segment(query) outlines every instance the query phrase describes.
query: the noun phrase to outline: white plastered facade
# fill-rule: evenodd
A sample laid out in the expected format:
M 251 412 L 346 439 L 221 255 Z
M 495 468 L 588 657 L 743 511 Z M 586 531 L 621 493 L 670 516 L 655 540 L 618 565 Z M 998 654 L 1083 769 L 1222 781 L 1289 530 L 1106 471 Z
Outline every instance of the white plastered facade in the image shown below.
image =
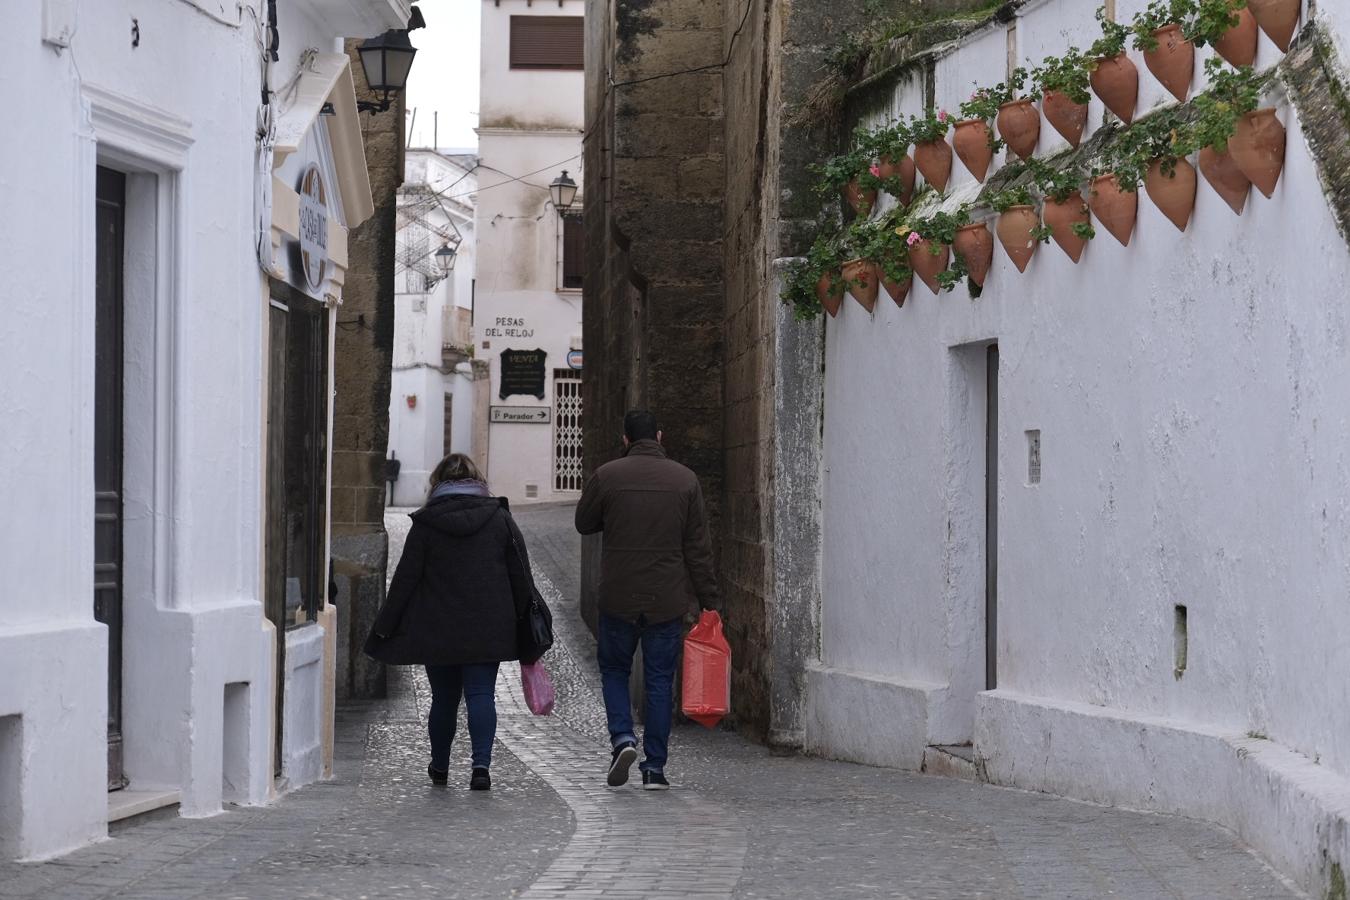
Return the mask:
M 1100 228 L 1077 266 L 1053 244 L 1044 245 L 1021 276 L 1000 249 L 978 300 L 963 288 L 936 297 L 917 279 L 903 309 L 882 295 L 873 318 L 851 299 L 826 331 L 821 653 L 808 675 L 806 742 L 813 753 L 918 769 L 927 746 L 973 743 L 977 761 L 993 782 L 1120 805 L 1201 817 L 1226 825 L 1311 892 L 1325 889 L 1334 864 L 1350 867 L 1350 509 L 1344 386 L 1350 373 L 1345 292 L 1350 263 L 1292 106 L 1277 87 L 1266 98 L 1289 130 L 1285 170 L 1272 200 L 1253 192 L 1240 218 L 1201 180 L 1192 222 L 1181 235 L 1140 191 L 1138 225 L 1128 249 Z M 993 26 L 938 55 L 934 78 L 936 106 L 954 112 L 975 87 L 1004 80 L 1009 37 L 1005 26 Z M 1095 37 L 1094 3 L 1048 0 L 1023 6 L 1016 17 L 1015 58 L 1025 66 Z M 996 690 L 986 690 L 986 348 L 998 346 Z M 878 120 L 921 112 L 925 86 L 919 75 L 901 84 Z M 1140 73 L 1140 114 L 1166 101 L 1163 90 L 1133 51 Z M 957 160 L 947 205 L 973 198 L 979 185 Z M 1347 17 L 1322 3 L 1322 22 L 1345 48 Z M 1176 675 L 1178 605 L 1186 607 L 1187 663 Z M 1029 478 L 1029 432 L 1040 433 L 1041 481 Z M 1066 145 L 1045 122 L 1038 154 L 1051 156 Z M 1282 54 L 1263 34 L 1256 65 L 1273 66 Z M 1120 0 L 1117 17 L 1126 21 L 1145 3 Z M 1088 129 L 1103 121 L 1102 103 L 1093 97 Z M 1194 89 L 1204 87 L 1201 50 Z
M 19 3 L 10 14 L 11 49 L 0 66 L 0 79 L 26 99 L 18 130 L 0 151 L 0 195 L 15 214 L 2 227 L 11 324 L 0 337 L 0 402 L 8 413 L 0 448 L 0 489 L 12 518 L 0 547 L 5 582 L 0 591 L 0 858 L 42 859 L 104 837 L 112 799 L 131 791 L 178 801 L 182 816 L 216 815 L 225 803 L 263 804 L 272 796 L 275 630 L 263 615 L 261 598 L 265 297 L 260 300 L 255 197 L 260 59 L 255 10 L 210 0 L 72 3 Z M 108 791 L 108 629 L 93 619 L 95 228 L 95 179 L 100 165 L 126 174 L 123 477 L 123 716 L 125 792 Z M 283 21 L 280 71 L 292 72 L 304 47 L 334 50 L 338 28 L 394 28 L 407 18 L 404 0 L 309 0 Z M 318 732 L 332 706 L 310 702 Z

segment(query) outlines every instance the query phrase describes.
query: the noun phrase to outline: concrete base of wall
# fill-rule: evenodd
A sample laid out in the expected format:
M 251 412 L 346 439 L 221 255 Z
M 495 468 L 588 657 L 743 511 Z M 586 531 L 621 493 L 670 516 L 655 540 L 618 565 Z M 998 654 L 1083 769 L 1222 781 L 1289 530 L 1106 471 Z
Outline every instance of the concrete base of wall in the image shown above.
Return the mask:
M 903 682 L 813 664 L 807 671 L 807 700 L 805 710 L 805 750 L 815 755 L 873 765 L 916 771 L 921 769 L 928 740 L 928 715 L 935 696 L 946 690 L 944 685 L 919 682 Z
M 55 856 L 106 836 L 107 806 L 107 628 L 95 622 L 40 630 L 0 630 L 0 859 L 38 860 Z
M 325 632 L 321 625 L 315 624 L 286 632 L 284 703 L 281 767 L 285 790 L 294 789 L 321 779 L 324 771 L 323 757 L 324 663 Z
M 1350 779 L 1271 741 L 1184 722 L 1128 714 L 1122 711 L 997 691 L 979 695 L 975 749 L 990 782 L 1113 805 L 1209 820 L 1230 829 L 1270 862 L 1316 896 L 1343 896 L 1346 874 L 1350 867 Z

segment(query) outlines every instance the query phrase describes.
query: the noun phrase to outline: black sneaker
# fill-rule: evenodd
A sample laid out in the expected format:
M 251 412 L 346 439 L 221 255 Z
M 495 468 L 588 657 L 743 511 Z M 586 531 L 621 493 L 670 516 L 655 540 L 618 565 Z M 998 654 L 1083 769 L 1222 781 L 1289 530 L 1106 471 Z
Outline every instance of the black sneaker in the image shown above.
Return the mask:
M 445 786 L 448 781 L 448 771 L 440 771 L 435 769 L 433 765 L 428 764 L 427 772 L 433 784 L 437 786 Z
M 627 742 L 614 749 L 611 764 L 609 769 L 607 782 L 609 786 L 621 786 L 627 783 L 631 766 L 636 762 L 638 755 L 636 744 L 632 742 Z
M 670 790 L 671 786 L 662 772 L 643 771 L 643 790 L 656 791 Z
M 470 789 L 476 791 L 487 791 L 491 789 L 491 780 L 488 768 L 475 767 L 472 771 L 470 782 Z

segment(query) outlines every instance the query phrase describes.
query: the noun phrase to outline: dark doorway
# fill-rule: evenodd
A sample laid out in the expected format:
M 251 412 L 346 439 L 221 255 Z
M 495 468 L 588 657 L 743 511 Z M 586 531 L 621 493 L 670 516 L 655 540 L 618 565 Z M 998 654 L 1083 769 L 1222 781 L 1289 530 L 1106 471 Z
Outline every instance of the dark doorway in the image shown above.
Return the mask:
M 277 629 L 276 770 L 280 775 L 284 714 L 285 649 L 287 629 L 315 622 L 323 600 L 327 580 L 326 539 L 328 375 L 328 313 L 323 305 L 276 281 L 272 284 L 269 317 L 269 353 L 265 590 L 265 611 Z
M 95 516 L 94 612 L 96 620 L 108 626 L 108 790 L 125 788 L 122 723 L 123 590 L 123 390 L 124 292 L 123 263 L 125 233 L 126 175 L 99 166 L 96 181 L 96 281 L 94 447 Z
M 453 420 L 453 395 L 448 393 L 443 396 L 443 457 L 452 453 Z
M 991 344 L 987 350 L 986 383 L 986 472 L 985 485 L 986 527 L 985 532 L 986 572 L 986 690 L 997 689 L 997 624 L 998 518 L 999 457 L 998 418 L 999 353 L 997 344 Z

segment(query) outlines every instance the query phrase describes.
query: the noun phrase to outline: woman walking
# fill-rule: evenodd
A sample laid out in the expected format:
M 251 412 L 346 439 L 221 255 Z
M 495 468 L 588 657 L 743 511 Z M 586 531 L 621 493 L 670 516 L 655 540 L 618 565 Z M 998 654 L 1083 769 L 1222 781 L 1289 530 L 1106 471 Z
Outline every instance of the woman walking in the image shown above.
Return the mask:
M 506 499 L 492 496 L 478 468 L 468 456 L 455 453 L 441 461 L 432 474 L 428 504 L 411 515 L 413 523 L 385 601 L 375 621 L 364 651 L 379 661 L 394 665 L 424 665 L 433 692 L 428 727 L 432 754 L 427 773 L 435 785 L 446 785 L 461 695 L 465 698 L 472 751 L 471 790 L 489 790 L 491 755 L 496 727 L 494 688 L 500 662 L 518 659 L 517 622 L 529 605 L 532 583 L 522 537 L 510 514 Z

